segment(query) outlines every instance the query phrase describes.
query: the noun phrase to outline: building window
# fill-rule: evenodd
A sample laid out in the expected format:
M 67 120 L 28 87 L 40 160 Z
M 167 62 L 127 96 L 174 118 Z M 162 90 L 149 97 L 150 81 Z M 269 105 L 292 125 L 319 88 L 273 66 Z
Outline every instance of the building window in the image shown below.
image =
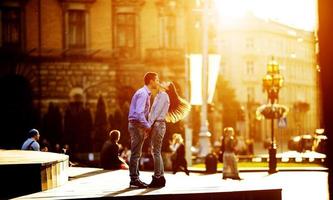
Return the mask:
M 254 62 L 252 61 L 247 61 L 246 64 L 246 71 L 247 75 L 253 75 L 254 73 Z
M 136 13 L 132 12 L 120 12 L 115 15 L 115 20 L 114 33 L 115 42 L 114 44 L 118 54 L 117 55 L 118 58 L 123 59 L 135 58 L 137 54 L 138 45 L 137 42 L 137 24 L 136 22 L 137 18 Z
M 252 87 L 248 87 L 247 90 L 247 99 L 248 97 L 247 101 L 250 102 L 254 102 L 255 100 L 255 89 Z
M 176 16 L 170 15 L 166 16 L 164 16 L 160 17 L 161 27 L 161 38 L 162 42 L 161 43 L 163 48 L 175 48 L 176 46 Z
M 136 59 L 140 57 L 140 44 L 139 40 L 140 26 L 139 16 L 140 16 L 141 9 L 146 2 L 143 0 L 133 0 L 129 1 L 119 0 L 112 0 L 112 30 L 113 45 L 114 49 L 113 56 L 117 59 L 121 60 L 123 62 L 132 62 Z
M 0 19 L 1 17 L 0 23 L 1 21 L 0 28 L 0 35 L 1 33 L 0 42 L 0 46 L 6 48 L 11 48 L 16 49 L 21 47 L 21 12 L 20 8 L 12 7 L 14 8 L 0 8 Z
M 117 32 L 116 43 L 118 48 L 134 48 L 135 46 L 135 15 L 132 13 L 119 13 L 118 12 L 116 21 L 117 27 L 116 26 Z
M 246 41 L 246 48 L 254 48 L 254 39 L 252 38 L 247 38 Z
M 220 74 L 225 76 L 226 74 L 226 63 L 222 61 L 220 67 L 220 71 L 219 72 Z
M 167 42 L 166 42 L 168 46 L 167 47 L 171 48 L 175 48 L 176 46 L 176 17 L 174 16 L 169 16 L 167 17 L 166 30 L 166 38 Z
M 87 35 L 86 30 L 86 11 L 84 10 L 68 10 L 68 20 L 67 45 L 69 49 L 83 49 L 87 47 L 86 40 Z

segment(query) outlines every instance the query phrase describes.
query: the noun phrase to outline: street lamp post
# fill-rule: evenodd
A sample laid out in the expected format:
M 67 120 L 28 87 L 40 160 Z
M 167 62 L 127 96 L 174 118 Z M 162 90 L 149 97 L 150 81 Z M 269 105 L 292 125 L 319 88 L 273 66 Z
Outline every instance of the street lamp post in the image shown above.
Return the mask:
M 200 146 L 201 144 L 200 156 L 205 156 L 209 153 L 210 145 L 210 139 L 211 133 L 208 131 L 207 112 L 208 82 L 208 21 L 208 14 L 209 10 L 208 3 L 207 1 L 203 1 L 202 23 L 203 32 L 202 33 L 202 97 L 201 118 L 201 124 L 199 138 L 200 136 Z
M 190 54 L 189 57 L 190 74 L 191 90 L 191 105 L 201 105 L 201 123 L 199 137 L 199 157 L 202 158 L 209 154 L 211 149 L 211 145 L 210 140 L 211 134 L 208 129 L 207 110 L 207 104 L 212 103 L 219 69 L 221 56 L 216 53 L 209 53 L 209 40 L 208 36 L 209 22 L 209 16 L 212 12 L 211 5 L 209 0 L 201 0 L 197 6 L 196 12 L 200 13 L 202 18 L 201 25 L 202 29 L 201 34 L 201 54 Z
M 284 79 L 282 75 L 280 73 L 280 68 L 278 63 L 272 59 L 272 61 L 268 63 L 267 68 L 267 72 L 263 79 L 263 87 L 267 93 L 268 101 L 271 107 L 271 111 L 269 115 L 266 117 L 271 119 L 271 144 L 269 150 L 269 174 L 275 173 L 277 172 L 276 167 L 277 164 L 276 159 L 276 146 L 274 132 L 274 119 L 278 118 L 279 112 L 279 111 L 275 105 L 276 104 L 278 103 L 279 96 L 279 91 L 283 85 Z

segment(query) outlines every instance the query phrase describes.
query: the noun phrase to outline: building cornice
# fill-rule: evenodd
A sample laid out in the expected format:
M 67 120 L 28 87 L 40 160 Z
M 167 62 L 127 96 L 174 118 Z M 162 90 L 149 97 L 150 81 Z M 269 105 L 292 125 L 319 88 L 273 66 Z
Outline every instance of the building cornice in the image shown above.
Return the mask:
M 129 6 L 134 7 L 140 7 L 144 5 L 145 4 L 145 0 L 114 0 L 113 2 L 112 0 L 112 5 L 115 7 L 125 7 Z
M 24 6 L 27 2 L 29 0 L 3 0 L 1 1 L 0 2 L 0 7 L 17 7 Z
M 94 3 L 97 1 L 95 0 L 57 0 L 61 3 Z

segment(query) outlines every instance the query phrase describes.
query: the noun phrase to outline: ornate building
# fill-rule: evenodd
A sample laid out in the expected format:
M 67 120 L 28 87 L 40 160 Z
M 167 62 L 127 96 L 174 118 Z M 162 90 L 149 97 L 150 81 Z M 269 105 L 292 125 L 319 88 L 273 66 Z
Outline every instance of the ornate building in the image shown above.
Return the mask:
M 276 22 L 259 19 L 251 14 L 248 14 L 242 18 L 232 21 L 221 21 L 221 40 L 220 51 L 222 58 L 220 73 L 223 77 L 227 79 L 235 89 L 237 98 L 246 111 L 245 124 L 241 125 L 243 133 L 246 138 L 252 138 L 258 141 L 263 140 L 270 137 L 269 123 L 264 121 L 260 122 L 255 119 L 255 110 L 258 105 L 268 102 L 262 87 L 262 79 L 266 72 L 266 64 L 273 58 L 279 63 L 285 80 L 284 85 L 280 92 L 279 99 L 279 103 L 288 106 L 290 109 L 287 119 L 287 124 L 286 128 L 280 128 L 278 133 L 283 133 L 276 136 L 279 138 L 284 137 L 287 139 L 293 135 L 309 133 L 313 134 L 315 129 L 319 127 L 319 95 L 317 75 L 318 76 L 315 45 L 315 37 L 314 33 L 296 29 Z

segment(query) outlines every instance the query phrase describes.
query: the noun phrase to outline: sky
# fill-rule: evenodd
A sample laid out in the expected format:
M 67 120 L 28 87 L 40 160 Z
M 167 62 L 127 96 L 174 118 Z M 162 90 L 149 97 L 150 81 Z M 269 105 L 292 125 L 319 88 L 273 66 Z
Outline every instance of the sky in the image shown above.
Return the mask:
M 287 25 L 300 29 L 311 31 L 315 29 L 317 20 L 316 3 L 317 0 L 215 0 L 216 6 L 219 12 L 222 17 L 240 17 L 249 11 L 258 17 L 266 19 L 274 20 Z

